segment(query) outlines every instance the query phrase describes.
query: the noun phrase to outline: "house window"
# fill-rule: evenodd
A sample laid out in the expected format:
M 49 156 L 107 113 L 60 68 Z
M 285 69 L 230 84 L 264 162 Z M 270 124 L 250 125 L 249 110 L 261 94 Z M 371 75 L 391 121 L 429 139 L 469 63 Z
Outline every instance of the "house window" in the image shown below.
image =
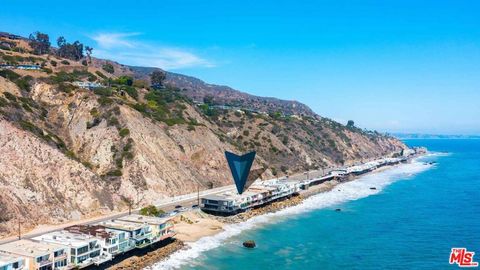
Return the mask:
M 88 246 L 85 246 L 77 249 L 77 253 L 78 255 L 88 252 L 89 248 L 88 250 Z

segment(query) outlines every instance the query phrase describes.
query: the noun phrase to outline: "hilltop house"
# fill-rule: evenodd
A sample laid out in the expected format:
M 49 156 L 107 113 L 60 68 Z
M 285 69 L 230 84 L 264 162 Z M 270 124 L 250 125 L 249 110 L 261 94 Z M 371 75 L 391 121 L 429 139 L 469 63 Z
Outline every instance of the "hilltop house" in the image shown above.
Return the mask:
M 76 81 L 72 83 L 74 84 L 74 85 L 85 89 L 92 90 L 96 88 L 99 88 L 104 87 L 103 85 L 99 83 L 91 82 Z

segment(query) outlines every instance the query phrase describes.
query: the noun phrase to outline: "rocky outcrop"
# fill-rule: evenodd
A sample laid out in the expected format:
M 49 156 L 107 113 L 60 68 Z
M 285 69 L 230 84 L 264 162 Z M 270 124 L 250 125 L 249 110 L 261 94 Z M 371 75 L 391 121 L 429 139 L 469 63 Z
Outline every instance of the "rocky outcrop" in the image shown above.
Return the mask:
M 44 142 L 30 133 L 21 129 L 0 118 L 0 170 L 0 204 L 1 210 L 0 235 L 4 235 L 16 227 L 17 222 L 21 222 L 23 227 L 32 227 L 38 224 L 51 223 L 58 223 L 87 216 L 110 212 L 116 208 L 115 202 L 119 200 L 116 193 L 112 190 L 94 173 L 78 162 L 67 157 L 63 153 Z

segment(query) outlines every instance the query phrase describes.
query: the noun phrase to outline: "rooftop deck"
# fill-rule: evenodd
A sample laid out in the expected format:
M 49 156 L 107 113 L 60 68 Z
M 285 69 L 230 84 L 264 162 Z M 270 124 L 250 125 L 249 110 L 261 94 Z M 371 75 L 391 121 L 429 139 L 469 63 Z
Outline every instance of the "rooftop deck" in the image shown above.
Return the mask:
M 35 257 L 47 255 L 56 251 L 64 249 L 64 247 L 60 245 L 51 243 L 22 239 L 20 240 L 1 245 L 0 246 L 0 251 L 12 254 L 28 257 Z

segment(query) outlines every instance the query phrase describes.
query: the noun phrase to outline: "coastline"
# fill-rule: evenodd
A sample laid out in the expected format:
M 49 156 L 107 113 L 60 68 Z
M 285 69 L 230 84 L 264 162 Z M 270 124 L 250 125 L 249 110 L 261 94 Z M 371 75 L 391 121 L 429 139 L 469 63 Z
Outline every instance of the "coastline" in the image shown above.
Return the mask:
M 169 250 L 166 252 L 150 252 L 147 257 L 139 256 L 134 256 L 108 269 L 116 270 L 121 269 L 155 269 L 155 265 L 167 259 L 178 251 L 191 249 L 191 245 L 203 239 L 216 236 L 225 231 L 225 226 L 237 225 L 267 214 L 273 214 L 281 210 L 294 207 L 303 203 L 307 199 L 313 196 L 331 191 L 340 184 L 352 182 L 366 176 L 390 170 L 403 164 L 395 164 L 382 167 L 362 175 L 356 176 L 349 176 L 341 181 L 337 180 L 330 180 L 309 188 L 308 190 L 303 191 L 298 195 L 268 204 L 236 215 L 224 217 L 217 216 L 205 213 L 198 210 L 184 212 L 174 218 L 177 242 L 182 243 L 181 246 L 174 246 L 177 248 L 168 248 L 170 244 L 158 249 L 161 250 Z M 425 155 L 420 155 L 410 158 L 407 164 L 412 162 L 415 159 Z M 123 263 L 128 260 L 128 263 Z

